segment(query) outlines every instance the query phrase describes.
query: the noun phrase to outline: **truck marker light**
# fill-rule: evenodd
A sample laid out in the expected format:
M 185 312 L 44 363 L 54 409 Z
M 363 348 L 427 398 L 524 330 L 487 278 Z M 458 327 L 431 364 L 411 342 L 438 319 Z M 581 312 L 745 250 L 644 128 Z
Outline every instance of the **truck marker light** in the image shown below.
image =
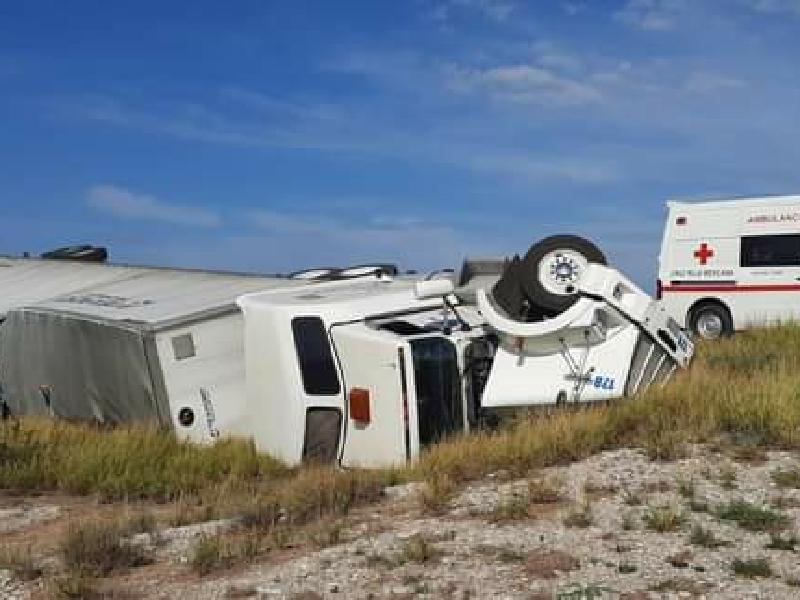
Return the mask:
M 371 421 L 370 404 L 370 394 L 366 388 L 351 388 L 349 395 L 349 408 L 350 418 L 361 424 L 366 424 Z

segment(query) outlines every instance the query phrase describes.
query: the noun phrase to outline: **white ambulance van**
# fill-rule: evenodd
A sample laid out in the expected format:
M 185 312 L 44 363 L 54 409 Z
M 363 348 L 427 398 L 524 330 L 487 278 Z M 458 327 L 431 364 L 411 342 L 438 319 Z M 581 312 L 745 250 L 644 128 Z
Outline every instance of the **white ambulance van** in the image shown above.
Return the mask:
M 714 339 L 751 326 L 792 320 L 800 317 L 800 195 L 758 197 L 702 202 L 671 201 L 667 203 L 668 213 L 660 254 L 657 294 L 667 309 L 698 337 Z

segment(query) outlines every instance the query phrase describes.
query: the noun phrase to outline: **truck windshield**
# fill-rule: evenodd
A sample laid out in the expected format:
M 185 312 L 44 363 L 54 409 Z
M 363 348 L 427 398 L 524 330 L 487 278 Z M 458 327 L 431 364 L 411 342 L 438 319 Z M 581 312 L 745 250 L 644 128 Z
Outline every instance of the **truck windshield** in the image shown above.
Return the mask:
M 429 337 L 410 341 L 414 372 L 417 403 L 419 438 L 420 445 L 436 442 L 451 433 L 463 430 L 463 418 L 460 379 L 455 348 L 452 343 L 442 337 Z

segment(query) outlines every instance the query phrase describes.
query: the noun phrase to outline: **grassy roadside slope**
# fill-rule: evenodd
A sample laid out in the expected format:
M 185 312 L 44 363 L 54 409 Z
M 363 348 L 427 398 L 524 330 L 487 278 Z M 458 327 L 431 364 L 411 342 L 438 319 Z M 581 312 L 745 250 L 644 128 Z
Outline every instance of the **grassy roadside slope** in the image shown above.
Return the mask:
M 257 511 L 259 520 L 302 523 L 347 512 L 352 506 L 377 499 L 383 486 L 406 479 L 423 479 L 442 491 L 497 470 L 521 475 L 538 467 L 580 459 L 603 449 L 622 446 L 644 446 L 653 459 L 669 459 L 679 455 L 683 442 L 723 440 L 740 445 L 800 447 L 800 327 L 789 325 L 743 333 L 730 340 L 700 346 L 692 369 L 675 377 L 666 387 L 652 389 L 639 396 L 605 406 L 558 412 L 523 419 L 500 431 L 474 433 L 446 441 L 428 450 L 417 465 L 397 470 L 339 470 L 322 467 L 288 469 L 270 458 L 258 455 L 250 442 L 228 440 L 207 448 L 178 441 L 168 433 L 133 426 L 111 430 L 72 423 L 27 419 L 0 423 L 0 488 L 24 490 L 55 490 L 78 494 L 97 494 L 108 499 L 150 499 L 162 502 L 188 497 Z
M 456 482 L 477 478 L 491 471 L 502 469 L 522 474 L 530 469 L 583 458 L 603 449 L 624 446 L 643 446 L 653 459 L 669 459 L 678 456 L 685 442 L 722 442 L 748 446 L 800 447 L 800 327 L 793 324 L 741 333 L 729 340 L 699 345 L 692 368 L 676 375 L 666 386 L 652 388 L 635 397 L 601 407 L 556 413 L 524 420 L 503 431 L 465 436 L 433 448 L 421 460 L 418 469 L 426 477 L 447 477 Z

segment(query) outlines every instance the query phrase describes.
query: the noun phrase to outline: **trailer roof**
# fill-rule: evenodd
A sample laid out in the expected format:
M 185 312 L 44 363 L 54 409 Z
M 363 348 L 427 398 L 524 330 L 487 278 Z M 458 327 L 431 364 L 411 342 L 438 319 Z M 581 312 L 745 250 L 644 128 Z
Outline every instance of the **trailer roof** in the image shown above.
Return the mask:
M 71 261 L 5 257 L 0 257 L 0 319 L 11 309 L 97 285 L 132 277 L 145 271 L 145 267 L 115 266 L 105 264 Z
M 50 287 L 48 295 L 15 305 L 25 310 L 36 311 L 62 312 L 89 319 L 157 329 L 188 321 L 216 315 L 236 310 L 235 299 L 241 294 L 274 288 L 302 285 L 306 282 L 275 277 L 188 270 L 130 267 L 113 267 L 106 265 L 65 264 L 61 261 L 47 261 L 57 263 L 83 285 Z M 77 265 L 99 267 L 97 271 L 89 269 L 81 280 L 82 271 Z M 56 267 L 52 272 L 58 277 L 65 276 Z M 46 275 L 40 271 L 34 279 Z
M 800 203 L 800 195 L 795 194 L 793 195 L 772 195 L 746 196 L 722 198 L 710 199 L 676 199 L 667 201 L 667 206 L 671 207 L 676 206 L 698 208 L 718 208 L 722 205 L 735 206 L 756 206 L 766 204 L 796 204 Z

